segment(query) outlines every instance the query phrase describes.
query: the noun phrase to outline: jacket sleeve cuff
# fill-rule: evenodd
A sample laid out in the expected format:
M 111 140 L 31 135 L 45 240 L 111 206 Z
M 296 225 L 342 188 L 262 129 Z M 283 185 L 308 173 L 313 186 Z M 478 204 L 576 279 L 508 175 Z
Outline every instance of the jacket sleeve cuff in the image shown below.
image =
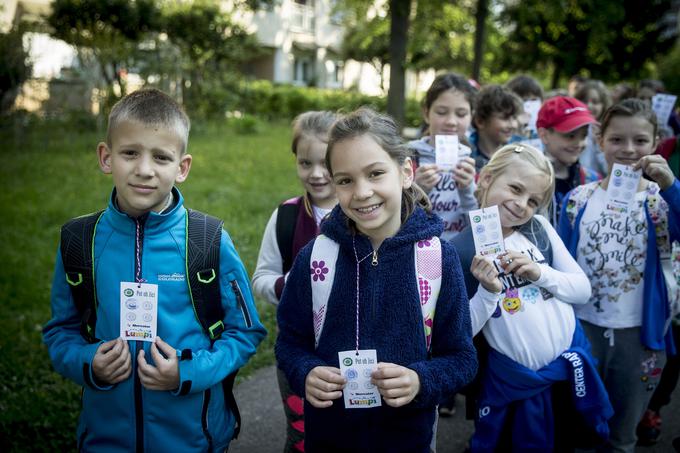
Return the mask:
M 275 282 L 274 288 L 277 299 L 280 300 L 285 283 L 285 278 L 284 276 L 280 276 Z
M 86 385 L 93 389 L 103 391 L 112 389 L 115 385 L 106 384 L 95 377 L 93 370 L 93 360 L 97 350 L 102 343 L 101 340 L 100 342 L 87 345 L 83 347 L 82 355 L 83 359 L 82 361 L 83 365 L 83 378 Z
M 179 375 L 179 383 L 178 388 L 169 392 L 173 395 L 178 396 L 183 396 L 188 394 L 191 392 L 193 384 L 193 354 L 191 349 L 176 350 L 178 359 Z

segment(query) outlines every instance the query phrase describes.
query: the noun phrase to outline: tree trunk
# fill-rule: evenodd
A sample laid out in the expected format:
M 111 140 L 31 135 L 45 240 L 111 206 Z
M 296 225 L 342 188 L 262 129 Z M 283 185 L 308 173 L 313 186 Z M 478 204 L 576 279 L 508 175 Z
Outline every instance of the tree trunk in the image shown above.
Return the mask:
M 477 7 L 475 17 L 476 23 L 474 49 L 474 57 L 471 77 L 480 83 L 480 77 L 481 67 L 484 55 L 486 19 L 488 15 L 488 0 L 477 0 Z
M 555 90 L 556 89 L 558 88 L 559 81 L 561 76 L 562 68 L 562 62 L 558 61 L 553 61 L 553 72 L 551 80 L 551 89 Z
M 390 0 L 389 3 L 391 18 L 389 51 L 390 55 L 390 84 L 388 92 L 387 107 L 387 111 L 395 120 L 400 127 L 405 123 L 405 69 L 410 9 L 411 4 L 411 0 Z

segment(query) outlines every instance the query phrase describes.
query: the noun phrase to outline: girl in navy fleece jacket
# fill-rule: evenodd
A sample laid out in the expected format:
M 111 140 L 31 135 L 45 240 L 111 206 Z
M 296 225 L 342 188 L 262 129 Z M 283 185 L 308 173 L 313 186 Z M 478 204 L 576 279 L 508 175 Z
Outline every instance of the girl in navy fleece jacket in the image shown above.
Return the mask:
M 448 243 L 442 243 L 441 285 L 431 332 L 431 347 L 428 352 L 415 272 L 414 244 L 442 234 L 442 221 L 430 213 L 426 195 L 413 182 L 411 159 L 393 120 L 368 109 L 361 109 L 337 121 L 331 131 L 326 160 L 335 185 L 339 204 L 322 225 L 322 234 L 339 245 L 334 282 L 327 305 L 325 321 L 316 348 L 310 270 L 311 243 L 301 250 L 288 278 L 278 310 L 279 334 L 275 350 L 278 363 L 295 391 L 305 395 L 306 451 L 428 452 L 432 438 L 436 405 L 470 381 L 476 372 L 477 362 L 471 340 L 470 314 L 458 255 Z M 375 349 L 378 363 L 371 375 L 371 382 L 377 387 L 382 398 L 382 406 L 365 409 L 346 409 L 342 397 L 347 380 L 340 372 L 338 352 Z

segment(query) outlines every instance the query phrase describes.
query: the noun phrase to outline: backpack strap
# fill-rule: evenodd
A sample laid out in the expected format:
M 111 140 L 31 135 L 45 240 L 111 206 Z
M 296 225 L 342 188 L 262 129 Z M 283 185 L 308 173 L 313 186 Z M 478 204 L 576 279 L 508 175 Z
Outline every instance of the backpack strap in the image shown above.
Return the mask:
M 94 269 L 94 239 L 97 225 L 104 211 L 102 210 L 97 212 L 72 219 L 62 226 L 60 244 L 61 254 L 66 280 L 70 287 L 74 304 L 81 317 L 81 334 L 90 344 L 98 341 L 95 335 L 97 303 Z
M 187 209 L 186 220 L 186 270 L 192 304 L 197 319 L 213 343 L 220 336 L 225 329 L 223 322 L 224 312 L 221 304 L 220 281 L 220 245 L 223 221 L 195 210 Z
M 336 264 L 339 252 L 339 244 L 322 234 L 315 239 L 310 260 L 310 272 L 312 295 L 314 332 L 315 340 L 315 348 L 318 347 L 319 340 L 325 320 L 328 302 L 334 281 Z
M 276 237 L 283 264 L 282 268 L 284 275 L 292 268 L 293 260 L 293 242 L 299 210 L 302 203 L 302 197 L 297 197 L 286 201 L 279 206 L 277 211 L 276 228 Z
M 202 327 L 212 342 L 216 341 L 226 329 L 223 322 L 224 312 L 221 302 L 220 273 L 220 247 L 223 221 L 198 211 L 187 209 L 186 220 L 186 269 L 191 299 L 195 314 Z M 222 383 L 225 405 L 235 417 L 235 425 L 232 439 L 236 439 L 239 435 L 242 423 L 239 408 L 233 393 L 233 388 L 238 369 L 225 378 Z
M 441 286 L 442 274 L 442 255 L 440 239 L 436 236 L 431 238 L 414 243 L 415 267 L 419 293 L 419 297 L 424 327 L 424 331 L 427 351 L 430 352 L 432 334 L 436 305 L 438 299 Z
M 572 228 L 574 227 L 575 221 L 580 211 L 590 198 L 600 182 L 594 180 L 593 182 L 583 185 L 577 187 L 571 191 L 571 194 L 566 202 L 567 204 L 566 211 L 567 217 Z
M 432 330 L 437 300 L 440 292 L 442 275 L 442 262 L 441 243 L 438 237 L 434 237 L 414 243 L 414 256 L 416 268 L 416 278 L 423 321 L 426 345 L 428 352 L 431 344 Z M 339 244 L 324 235 L 320 235 L 315 239 L 310 260 L 310 266 L 315 344 L 317 348 L 327 312 L 327 307 L 334 280 L 337 260 L 339 252 Z

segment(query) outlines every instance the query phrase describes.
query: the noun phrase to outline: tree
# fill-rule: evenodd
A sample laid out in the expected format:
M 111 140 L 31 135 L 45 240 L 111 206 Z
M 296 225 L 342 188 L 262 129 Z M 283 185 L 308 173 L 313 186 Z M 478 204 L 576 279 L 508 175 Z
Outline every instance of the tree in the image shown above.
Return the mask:
M 475 25 L 474 58 L 472 68 L 472 78 L 476 80 L 480 80 L 481 65 L 483 60 L 485 39 L 486 23 L 488 16 L 488 0 L 477 0 L 477 6 L 475 16 Z
M 632 0 L 566 0 L 562 2 L 547 2 L 543 0 L 525 0 L 510 3 L 501 16 L 504 24 L 509 30 L 509 34 L 502 48 L 502 64 L 512 70 L 542 69 L 547 70 L 552 69 L 551 85 L 556 88 L 562 77 L 585 71 L 592 77 L 612 82 L 625 78 L 637 78 L 644 74 L 646 64 L 656 56 L 665 53 L 672 44 L 672 40 L 662 40 L 658 20 L 670 7 L 671 0 L 653 0 L 642 3 Z
M 389 38 L 390 22 L 388 17 L 380 16 L 377 15 L 365 22 L 349 25 L 345 31 L 345 37 L 343 42 L 342 53 L 343 58 L 371 64 L 380 76 L 380 88 L 384 93 L 384 68 L 389 62 Z
M 403 125 L 405 121 L 405 79 L 406 57 L 411 0 L 390 0 L 389 3 L 391 23 L 390 24 L 390 42 L 389 46 L 390 62 L 390 86 L 388 91 L 387 108 L 387 112 L 394 118 L 398 125 Z
M 46 20 L 52 28 L 52 36 L 75 46 L 81 63 L 86 67 L 94 65 L 102 78 L 109 102 L 116 98 L 116 87 L 122 96 L 126 93 L 124 73 L 131 61 L 134 50 L 147 33 L 159 29 L 159 12 L 153 0 L 54 0 L 51 13 Z
M 9 110 L 13 104 L 19 89 L 25 80 L 27 80 L 31 73 L 31 66 L 28 54 L 23 45 L 24 27 L 23 23 L 18 25 L 13 25 L 9 31 L 5 33 L 0 33 L 0 115 Z

